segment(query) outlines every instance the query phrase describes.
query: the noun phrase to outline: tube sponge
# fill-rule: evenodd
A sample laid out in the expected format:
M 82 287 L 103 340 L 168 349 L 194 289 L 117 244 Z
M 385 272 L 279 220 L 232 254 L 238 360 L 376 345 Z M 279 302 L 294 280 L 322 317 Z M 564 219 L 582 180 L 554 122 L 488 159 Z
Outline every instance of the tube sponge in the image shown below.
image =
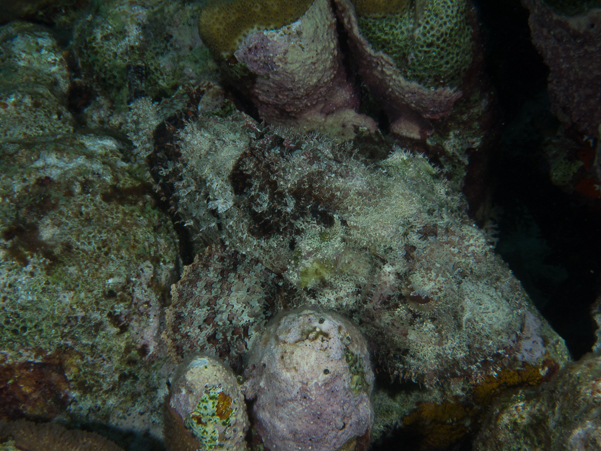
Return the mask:
M 280 314 L 268 326 L 262 338 L 256 342 L 253 348 L 246 374 L 245 393 L 248 399 L 256 398 L 253 409 L 256 420 L 256 427 L 267 449 L 285 451 L 308 449 L 315 451 L 334 451 L 342 448 L 359 450 L 367 448 L 374 419 L 374 413 L 370 400 L 374 379 L 366 343 L 357 328 L 347 320 L 335 314 L 308 307 L 304 307 Z

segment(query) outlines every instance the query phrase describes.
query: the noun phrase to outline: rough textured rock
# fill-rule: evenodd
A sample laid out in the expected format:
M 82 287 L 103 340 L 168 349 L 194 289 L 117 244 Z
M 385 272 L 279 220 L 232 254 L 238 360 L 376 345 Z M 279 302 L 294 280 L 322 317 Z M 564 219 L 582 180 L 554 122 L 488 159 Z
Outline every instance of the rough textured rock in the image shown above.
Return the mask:
M 199 5 L 183 1 L 165 2 L 160 0 L 140 1 L 113 0 L 92 5 L 91 13 L 76 22 L 71 48 L 77 57 L 83 71 L 84 81 L 104 96 L 104 100 L 114 106 L 117 111 L 122 110 L 131 102 L 142 97 L 150 97 L 155 100 L 170 96 L 182 86 L 202 80 L 216 70 L 208 51 L 199 38 L 196 23 Z
M 569 364 L 549 383 L 536 390 L 522 390 L 510 396 L 501 398 L 495 403 L 474 444 L 474 451 L 493 451 L 511 449 L 548 450 L 595 450 L 601 448 L 601 422 L 599 418 L 599 404 L 601 400 L 601 358 L 597 356 L 587 356 L 578 362 Z
M 69 430 L 59 425 L 50 423 L 46 424 L 37 424 L 27 421 L 22 420 L 6 423 L 0 421 L 0 451 L 37 451 L 41 450 L 48 451 L 122 451 L 122 449 L 107 439 L 95 433 L 78 430 Z
M 529 20 L 533 43 L 549 68 L 548 88 L 553 112 L 566 126 L 573 126 L 590 138 L 598 137 L 598 128 L 601 123 L 601 76 L 601 56 L 599 49 L 601 42 L 601 8 L 592 8 L 574 16 L 564 16 L 555 12 L 541 0 L 523 0 L 523 4 L 531 11 Z
M 165 376 L 161 371 L 161 350 L 158 344 L 161 311 L 173 279 L 177 255 L 176 238 L 169 220 L 157 209 L 150 183 L 144 181 L 143 173 L 135 176 L 136 168 L 123 162 L 120 145 L 111 138 L 72 136 L 50 141 L 2 144 L 0 192 L 4 201 L 0 205 L 0 317 L 4 332 L 0 336 L 0 419 L 24 417 L 50 420 L 58 417 L 73 425 L 89 422 L 101 422 L 116 428 L 160 434 L 160 394 Z
M 333 313 L 314 308 L 302 308 L 288 312 L 282 312 L 269 324 L 260 340 L 255 341 L 246 374 L 245 394 L 248 399 L 254 399 L 253 412 L 256 418 L 256 427 L 267 449 L 289 451 L 304 449 L 323 451 L 346 449 L 367 449 L 374 413 L 370 401 L 374 378 L 366 343 L 358 330 L 347 320 Z
M 71 133 L 74 127 L 74 119 L 66 107 L 66 103 L 69 80 L 68 66 L 62 51 L 53 35 L 47 30 L 35 25 L 22 22 L 14 22 L 0 28 L 0 69 L 2 76 L 0 83 L 0 141 L 24 139 L 46 136 L 53 136 Z

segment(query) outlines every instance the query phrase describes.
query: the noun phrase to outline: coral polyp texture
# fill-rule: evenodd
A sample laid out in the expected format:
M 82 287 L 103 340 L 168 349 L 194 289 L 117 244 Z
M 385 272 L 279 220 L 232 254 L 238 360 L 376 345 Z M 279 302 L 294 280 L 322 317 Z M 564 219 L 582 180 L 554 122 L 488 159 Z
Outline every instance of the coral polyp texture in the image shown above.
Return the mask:
M 269 324 L 260 340 L 256 342 L 252 350 L 246 375 L 245 394 L 247 398 L 254 399 L 253 410 L 257 430 L 266 448 L 272 450 L 292 451 L 302 449 L 325 451 L 348 449 L 360 450 L 367 449 L 374 415 L 370 397 L 374 382 L 366 341 L 355 326 L 337 314 L 316 308 L 301 308 L 280 314 Z
M 414 5 L 407 1 L 387 2 L 375 2 L 367 1 L 355 2 L 360 33 L 366 38 L 376 51 L 381 51 L 390 56 L 407 79 L 416 81 L 430 88 L 445 86 L 458 86 L 472 59 L 472 51 L 471 28 L 468 23 L 467 2 L 454 0 L 417 0 Z
M 538 389 L 523 389 L 514 394 L 502 397 L 493 405 L 474 444 L 474 451 L 492 451 L 512 449 L 542 449 L 551 451 L 568 450 L 601 450 L 601 422 L 599 418 L 599 404 L 601 400 L 601 357 L 589 355 L 577 362 L 568 364 L 550 383 L 542 386 Z
M 208 4 L 199 19 L 199 32 L 214 54 L 222 55 L 221 49 L 224 44 L 215 42 L 217 30 L 228 10 L 239 8 L 242 14 L 253 6 L 258 11 L 250 12 L 244 23 L 255 20 L 255 25 L 241 25 L 242 31 L 223 24 L 226 30 L 219 30 L 218 36 L 221 41 L 234 34 L 240 37 L 230 55 L 221 65 L 222 71 L 233 85 L 251 99 L 262 118 L 270 123 L 295 125 L 309 129 L 319 129 L 331 131 L 334 135 L 354 136 L 356 127 L 375 132 L 376 126 L 373 120 L 357 113 L 358 99 L 355 87 L 348 81 L 336 32 L 336 19 L 328 0 L 316 0 L 308 3 L 300 2 L 221 2 Z M 277 13 L 271 10 L 281 3 L 282 11 Z M 301 5 L 305 9 L 300 16 L 297 10 Z
M 242 451 L 246 450 L 245 435 L 249 425 L 244 398 L 236 377 L 231 370 L 218 360 L 208 356 L 194 356 L 181 364 L 173 378 L 165 412 L 165 432 L 167 448 L 173 451 L 181 451 L 190 449 Z
M 160 433 L 160 402 L 157 397 L 163 355 L 158 346 L 161 312 L 174 276 L 176 237 L 168 219 L 157 209 L 149 183 L 134 177 L 134 166 L 122 162 L 119 143 L 110 137 L 75 136 L 2 145 L 0 191 L 5 201 L 0 206 L 0 315 L 3 332 L 0 337 L 0 419 L 26 417 L 49 421 L 60 415 L 68 423 L 85 418 L 127 430 L 153 430 L 152 434 Z
M 251 342 L 263 329 L 268 319 L 276 308 L 276 301 L 281 295 L 281 278 L 274 274 L 257 261 L 237 252 L 213 245 L 197 256 L 193 264 L 186 267 L 180 281 L 172 287 L 172 305 L 166 309 L 166 329 L 163 336 L 173 357 L 180 360 L 196 353 L 208 354 L 217 357 L 238 371 L 242 370 L 242 358 L 248 351 Z
M 374 97 L 381 102 L 391 121 L 391 131 L 399 135 L 419 139 L 432 133 L 431 119 L 439 119 L 449 114 L 462 93 L 458 88 L 462 75 L 471 63 L 472 53 L 471 28 L 467 25 L 470 8 L 464 1 L 456 2 L 444 1 L 420 2 L 413 8 L 404 8 L 401 12 L 380 17 L 365 16 L 357 17 L 354 6 L 350 0 L 336 0 L 338 16 L 348 34 L 350 47 L 355 58 L 358 62 L 358 72 Z M 448 17 L 444 14 L 447 9 L 453 13 Z
M 178 134 L 179 161 L 165 169 L 176 179 L 174 202 L 200 249 L 208 242 L 222 242 L 276 274 L 287 284 L 286 295 L 275 299 L 275 309 L 311 304 L 340 310 L 356 321 L 363 334 L 372 342 L 375 362 L 380 370 L 393 376 L 433 385 L 442 380 L 464 376 L 477 379 L 519 357 L 524 340 L 536 340 L 544 329 L 529 320 L 531 306 L 518 281 L 494 253 L 485 236 L 466 215 L 464 200 L 423 156 L 414 155 L 396 146 L 390 156 L 375 166 L 368 166 L 356 156 L 351 144 L 337 144 L 323 136 L 300 134 L 291 130 L 262 128 L 246 115 L 236 113 L 226 118 L 203 117 L 186 125 Z M 211 301 L 228 304 L 229 287 Z M 533 360 L 541 358 L 546 350 L 536 347 Z M 562 347 L 560 339 L 548 339 L 547 345 Z M 192 327 L 190 337 L 206 337 Z M 263 287 L 272 283 L 269 275 Z M 274 307 L 263 302 L 267 311 Z M 258 322 L 269 315 L 260 314 Z M 254 285 L 254 277 L 246 278 Z

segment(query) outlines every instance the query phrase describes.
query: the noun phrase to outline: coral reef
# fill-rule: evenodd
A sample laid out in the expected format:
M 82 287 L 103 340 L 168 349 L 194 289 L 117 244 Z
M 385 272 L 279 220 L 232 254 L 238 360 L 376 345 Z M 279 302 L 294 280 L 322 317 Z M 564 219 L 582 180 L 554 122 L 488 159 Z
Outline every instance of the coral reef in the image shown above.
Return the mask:
M 465 1 L 436 0 L 413 3 L 405 2 L 358 2 L 359 19 L 355 14 L 355 6 L 348 0 L 337 0 L 334 4 L 338 19 L 345 29 L 342 43 L 335 15 L 329 2 L 324 0 L 294 4 L 272 1 L 256 2 L 252 8 L 250 2 L 238 0 L 223 2 L 211 1 L 206 3 L 199 20 L 199 32 L 230 84 L 254 104 L 261 118 L 273 124 L 298 126 L 321 131 L 347 139 L 355 136 L 355 129 L 372 132 L 377 128 L 373 119 L 356 112 L 359 106 L 359 83 L 353 75 L 355 67 L 373 97 L 381 104 L 393 122 L 392 131 L 400 135 L 419 139 L 432 133 L 431 119 L 439 119 L 449 114 L 454 104 L 463 94 L 457 90 L 472 61 L 474 50 L 471 34 L 471 8 Z M 346 34 L 349 38 L 350 52 L 347 48 Z M 346 53 L 346 64 L 343 60 L 343 46 Z M 271 13 L 277 5 L 281 10 Z
M 0 141 L 66 134 L 73 131 L 74 119 L 65 106 L 69 82 L 68 66 L 61 49 L 50 32 L 38 26 L 21 22 L 14 22 L 0 28 L 0 69 L 2 76 L 0 83 Z
M 462 74 L 470 64 L 472 56 L 471 29 L 468 24 L 469 6 L 464 2 L 450 2 L 442 1 L 420 2 L 423 7 L 415 11 L 410 10 L 380 18 L 367 17 L 357 18 L 350 0 L 336 0 L 338 14 L 349 36 L 351 48 L 358 65 L 358 71 L 373 96 L 381 102 L 390 119 L 392 132 L 399 135 L 419 139 L 432 133 L 432 125 L 429 119 L 439 119 L 449 114 L 463 92 L 455 89 L 458 85 Z M 408 57 L 420 49 L 423 53 L 421 61 Z M 449 7 L 454 14 L 448 18 L 441 12 Z M 415 80 L 424 80 L 426 84 L 436 86 L 432 89 Z M 428 48 L 427 42 L 437 41 Z M 404 77 L 403 70 L 406 75 L 415 79 Z M 442 32 L 444 39 L 437 35 Z M 433 51 L 439 49 L 443 54 Z M 373 46 L 369 41 L 371 36 Z M 445 29 L 454 31 L 449 33 Z M 392 53 L 387 54 L 379 50 Z
M 0 419 L 25 417 L 47 420 L 59 417 L 69 424 L 95 421 L 138 431 L 160 428 L 160 402 L 156 397 L 161 385 L 162 352 L 158 345 L 161 310 L 166 301 L 176 262 L 176 238 L 170 223 L 157 209 L 150 185 L 136 169 L 122 160 L 121 147 L 114 139 L 106 137 L 71 136 L 58 139 L 2 144 L 0 192 L 4 201 L 0 205 L 0 314 L 3 330 L 0 336 Z
M 336 31 L 336 19 L 328 0 L 316 0 L 306 5 L 302 2 L 278 2 L 284 5 L 293 5 L 282 9 L 282 19 L 276 14 L 269 14 L 275 2 L 258 2 L 258 11 L 248 16 L 243 23 L 256 19 L 254 28 L 247 30 L 250 26 L 241 24 L 234 29 L 223 21 L 223 14 L 234 7 L 231 3 L 240 4 L 240 14 L 247 10 L 252 2 L 210 2 L 201 15 L 199 21 L 199 29 L 201 36 L 219 59 L 222 73 L 253 102 L 261 118 L 273 124 L 294 125 L 313 130 L 318 129 L 345 137 L 354 137 L 356 128 L 373 131 L 377 128 L 373 120 L 355 112 L 359 104 L 357 90 L 348 80 Z M 224 52 L 230 52 L 231 43 L 220 42 L 226 39 L 233 40 L 237 45 L 231 55 L 224 56 Z M 303 6 L 307 9 L 299 18 L 297 9 Z M 271 22 L 286 24 L 273 30 Z M 238 44 L 237 35 L 242 40 Z
M 493 406 L 474 444 L 474 450 L 480 451 L 514 449 L 570 450 L 597 449 L 601 446 L 601 425 L 598 417 L 601 369 L 601 362 L 599 356 L 589 356 L 576 363 L 569 364 L 549 383 L 536 390 L 523 389 L 514 394 L 500 398 Z
M 59 425 L 50 423 L 46 424 L 38 424 L 27 421 L 22 420 L 6 423 L 0 421 L 0 451 L 37 451 L 41 450 L 48 451 L 122 451 L 122 449 L 107 439 L 95 433 L 78 430 L 69 430 Z
M 320 451 L 350 449 L 362 450 L 367 448 L 374 415 L 370 400 L 374 379 L 366 343 L 357 328 L 348 321 L 334 313 L 315 308 L 300 308 L 287 312 L 282 312 L 269 324 L 260 340 L 255 341 L 246 373 L 245 394 L 248 399 L 255 399 L 253 407 L 257 430 L 267 449 L 289 451 L 301 449 L 309 449 Z
M 249 426 L 244 398 L 235 375 L 217 359 L 206 356 L 196 356 L 181 364 L 172 380 L 169 396 L 166 402 L 165 419 L 166 430 L 165 431 L 166 443 L 169 450 L 178 451 L 190 449 L 242 451 L 246 450 L 245 434 Z
M 456 87 L 461 84 L 462 77 L 471 63 L 473 46 L 467 12 L 468 8 L 467 2 L 446 0 L 417 1 L 414 6 L 409 1 L 397 2 L 396 9 L 387 3 L 363 0 L 356 9 L 360 33 L 365 37 L 375 50 L 387 54 L 394 62 L 408 80 L 416 81 L 428 88 L 434 88 L 447 86 Z
M 573 16 L 563 16 L 555 12 L 541 0 L 523 0 L 523 4 L 531 11 L 529 20 L 533 43 L 549 68 L 548 87 L 552 111 L 566 127 L 574 126 L 579 132 L 591 138 L 598 137 L 598 128 L 601 123 L 601 108 L 599 104 L 599 92 L 601 92 L 601 56 L 598 50 L 601 39 L 601 8 L 591 8 L 584 14 Z
M 340 309 L 356 320 L 365 336 L 373 342 L 379 368 L 390 374 L 431 384 L 455 376 L 468 375 L 476 379 L 518 353 L 529 308 L 523 289 L 493 253 L 484 236 L 465 216 L 463 202 L 426 159 L 398 148 L 375 169 L 352 157 L 352 148 L 316 136 L 312 138 L 281 130 L 259 129 L 257 124 L 237 113 L 227 118 L 202 118 L 180 130 L 180 161 L 170 169 L 177 173 L 176 191 L 179 213 L 194 233 L 199 246 L 220 239 L 232 248 L 256 260 L 275 273 L 283 276 L 299 293 L 286 300 L 291 307 L 307 303 Z
M 312 4 L 314 0 L 301 0 L 293 2 L 284 2 L 277 0 L 263 0 L 259 1 L 247 0 L 208 0 L 203 6 L 198 17 L 198 24 L 203 40 L 210 49 L 213 57 L 219 60 L 227 60 L 231 58 L 243 39 L 249 34 L 257 29 L 266 30 L 277 30 L 298 20 Z

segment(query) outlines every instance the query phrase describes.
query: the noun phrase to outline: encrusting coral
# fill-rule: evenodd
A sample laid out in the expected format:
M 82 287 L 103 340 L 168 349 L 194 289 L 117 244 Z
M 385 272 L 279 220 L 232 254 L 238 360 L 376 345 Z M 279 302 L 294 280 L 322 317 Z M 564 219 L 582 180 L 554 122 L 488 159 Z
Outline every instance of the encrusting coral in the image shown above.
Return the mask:
M 577 2 L 530 0 L 522 0 L 522 4 L 530 10 L 529 22 L 533 43 L 549 68 L 548 87 L 552 111 L 567 128 L 573 127 L 590 138 L 599 137 L 598 128 L 601 123 L 601 111 L 599 95 L 601 91 L 601 55 L 598 50 L 601 40 L 601 10 L 599 2 Z M 573 16 L 563 16 L 544 3 L 549 4 L 559 10 L 578 14 Z
M 325 0 L 299 3 L 293 6 L 285 1 L 267 0 L 255 2 L 229 0 L 206 2 L 199 19 L 199 33 L 231 84 L 253 102 L 261 117 L 273 124 L 293 125 L 320 130 L 347 138 L 355 135 L 355 129 L 373 132 L 377 128 L 374 120 L 356 112 L 359 106 L 359 85 L 349 67 L 354 65 L 363 81 L 391 118 L 393 133 L 419 138 L 432 132 L 429 119 L 438 119 L 448 114 L 461 94 L 457 89 L 472 60 L 473 48 L 469 5 L 464 1 L 437 0 L 381 2 L 364 0 L 356 3 L 358 14 L 350 0 L 337 0 L 332 4 Z M 342 24 L 349 39 L 350 53 L 346 41 L 342 44 L 336 20 Z M 346 53 L 343 61 L 343 45 Z
M 379 17 L 368 14 L 358 17 L 350 0 L 336 0 L 338 15 L 349 37 L 349 42 L 360 75 L 372 94 L 383 106 L 390 119 L 392 132 L 399 135 L 419 139 L 432 133 L 431 119 L 439 119 L 449 114 L 454 104 L 462 95 L 462 91 L 457 89 L 464 74 L 471 62 L 473 50 L 469 23 L 470 9 L 466 2 L 443 0 L 421 1 L 410 7 L 400 3 L 398 13 Z

